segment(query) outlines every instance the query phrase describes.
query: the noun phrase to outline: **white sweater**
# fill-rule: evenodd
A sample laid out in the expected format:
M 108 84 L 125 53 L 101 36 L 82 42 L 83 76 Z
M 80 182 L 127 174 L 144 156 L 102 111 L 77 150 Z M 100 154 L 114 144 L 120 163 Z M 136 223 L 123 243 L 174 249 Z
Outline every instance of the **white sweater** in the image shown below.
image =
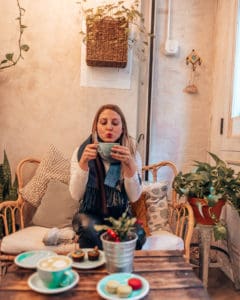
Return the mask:
M 70 178 L 70 182 L 69 187 L 72 198 L 76 200 L 82 200 L 86 187 L 88 179 L 89 171 L 86 171 L 80 168 L 79 163 L 77 157 L 78 147 L 73 153 L 71 160 Z M 133 202 L 137 201 L 141 194 L 142 190 L 142 186 L 139 182 L 138 173 L 141 177 L 142 161 L 139 152 L 136 152 L 135 160 L 137 165 L 137 170 L 134 175 L 130 178 L 124 177 L 124 184 L 127 195 L 130 202 Z M 107 173 L 110 166 L 110 163 L 103 161 L 104 166 Z

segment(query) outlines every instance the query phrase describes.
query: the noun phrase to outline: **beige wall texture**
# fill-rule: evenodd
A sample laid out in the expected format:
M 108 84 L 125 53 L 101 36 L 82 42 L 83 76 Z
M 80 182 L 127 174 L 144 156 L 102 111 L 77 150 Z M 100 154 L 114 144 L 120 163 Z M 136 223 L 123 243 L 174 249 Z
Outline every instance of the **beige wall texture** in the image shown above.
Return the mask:
M 80 86 L 81 70 L 80 65 L 81 59 L 81 38 L 79 33 L 81 29 L 81 18 L 79 4 L 74 0 L 43 0 L 39 1 L 25 0 L 19 0 L 26 11 L 23 18 L 23 24 L 28 26 L 23 35 L 23 42 L 30 46 L 29 52 L 23 54 L 24 58 L 14 67 L 0 71 L 0 129 L 1 133 L 0 150 L 0 161 L 2 161 L 3 149 L 6 149 L 12 168 L 14 170 L 19 160 L 27 156 L 41 157 L 52 143 L 69 157 L 76 146 L 90 134 L 93 116 L 101 104 L 111 103 L 118 104 L 126 115 L 131 135 L 136 136 L 138 92 L 138 63 L 134 58 L 130 89 L 92 88 Z M 18 13 L 16 0 L 0 0 L 0 59 L 2 60 L 6 52 L 16 52 L 16 45 L 18 37 L 16 17 Z
M 26 10 L 22 23 L 28 26 L 23 35 L 23 42 L 29 44 L 30 49 L 15 67 L 0 71 L 0 128 L 1 132 L 0 151 L 0 162 L 3 150 L 6 148 L 13 170 L 19 160 L 26 156 L 34 156 L 41 157 L 51 142 L 69 156 L 77 145 L 89 134 L 93 117 L 97 108 L 104 103 L 116 103 L 122 108 L 128 121 L 130 133 L 135 136 L 143 132 L 146 125 L 146 117 L 148 78 L 146 64 L 142 64 L 140 82 L 138 73 L 139 62 L 134 58 L 130 89 L 80 87 L 81 71 L 81 39 L 79 33 L 81 29 L 81 19 L 79 6 L 75 0 L 44 0 L 40 1 L 20 0 L 21 4 Z M 174 160 L 179 169 L 189 169 L 195 159 L 200 160 L 207 159 L 207 151 L 211 149 L 217 151 L 220 144 L 217 137 L 218 123 L 214 113 L 221 99 L 223 104 L 230 88 L 225 79 L 225 47 L 233 42 L 232 37 L 227 34 L 228 22 L 232 19 L 233 9 L 231 3 L 237 1 L 219 0 L 192 0 L 172 1 L 171 37 L 179 41 L 180 48 L 178 55 L 171 57 L 164 54 L 163 49 L 166 38 L 167 14 L 167 0 L 156 0 L 154 61 L 153 66 L 152 121 L 151 127 L 150 162 L 155 162 L 164 159 Z M 8 52 L 15 51 L 18 37 L 16 17 L 18 12 L 16 0 L 0 0 L 0 59 Z M 204 61 L 196 73 L 196 83 L 199 94 L 189 94 L 182 92 L 190 77 L 190 66 L 186 66 L 185 59 L 194 47 Z M 213 120 L 213 130 L 210 136 L 211 121 Z M 210 107 L 214 103 L 212 114 Z M 147 1 L 143 5 L 148 8 Z M 148 15 L 150 9 L 146 9 Z
M 207 159 L 207 151 L 209 151 L 210 115 L 212 96 L 212 85 L 213 65 L 215 49 L 214 39 L 215 21 L 217 2 L 216 0 L 206 1 L 187 0 L 183 1 L 172 1 L 170 29 L 170 38 L 178 41 L 179 45 L 179 50 L 177 54 L 170 56 L 165 54 L 165 44 L 167 36 L 168 5 L 168 1 L 156 1 L 156 19 L 155 30 L 156 34 L 154 52 L 154 62 L 152 102 L 151 141 L 150 156 L 150 162 L 155 162 L 161 160 L 171 160 L 175 162 L 179 169 L 190 170 L 193 166 L 194 160 L 203 160 Z M 183 91 L 188 84 L 193 74 L 191 64 L 186 65 L 186 57 L 191 53 L 192 49 L 196 50 L 202 60 L 201 66 L 197 65 L 195 73 L 194 83 L 198 89 L 198 93 L 194 94 L 187 93 Z

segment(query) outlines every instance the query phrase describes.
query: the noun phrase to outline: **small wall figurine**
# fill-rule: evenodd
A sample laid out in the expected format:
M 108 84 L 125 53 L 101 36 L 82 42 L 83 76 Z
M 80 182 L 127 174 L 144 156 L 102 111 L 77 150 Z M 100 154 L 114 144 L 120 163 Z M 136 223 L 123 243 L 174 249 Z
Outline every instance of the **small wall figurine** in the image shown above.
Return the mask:
M 200 66 L 202 64 L 202 60 L 195 50 L 194 48 L 191 53 L 186 57 L 186 65 L 192 64 L 191 65 L 191 70 L 189 82 L 187 86 L 185 87 L 183 91 L 187 93 L 195 94 L 199 92 L 198 91 L 196 84 L 195 86 L 196 74 L 195 72 L 198 65 Z

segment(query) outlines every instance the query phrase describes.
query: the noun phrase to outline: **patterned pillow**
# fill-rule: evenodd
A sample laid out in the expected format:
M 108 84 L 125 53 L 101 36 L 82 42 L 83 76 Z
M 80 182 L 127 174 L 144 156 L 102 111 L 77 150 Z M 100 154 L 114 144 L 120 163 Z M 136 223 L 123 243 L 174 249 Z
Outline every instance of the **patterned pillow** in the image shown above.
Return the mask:
M 147 217 L 148 225 L 151 233 L 152 235 L 155 231 L 162 230 L 166 230 L 170 231 L 170 229 L 168 223 L 168 201 L 167 197 L 168 187 L 168 182 L 156 182 L 152 183 L 148 182 L 143 182 L 143 191 L 145 194 L 145 199 L 147 210 Z
M 55 179 L 67 184 L 69 183 L 70 175 L 70 160 L 63 157 L 62 153 L 58 150 L 52 145 L 51 145 L 45 156 L 42 159 L 34 175 L 30 181 L 19 191 L 23 198 L 33 206 L 37 208 L 40 204 L 41 200 L 44 195 L 47 188 L 47 185 L 50 179 Z

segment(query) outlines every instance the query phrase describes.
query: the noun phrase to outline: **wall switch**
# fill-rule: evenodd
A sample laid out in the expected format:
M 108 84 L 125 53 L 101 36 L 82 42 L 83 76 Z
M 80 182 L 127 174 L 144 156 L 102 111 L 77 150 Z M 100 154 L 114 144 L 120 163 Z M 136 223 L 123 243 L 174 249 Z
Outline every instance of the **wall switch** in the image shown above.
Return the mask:
M 177 40 L 167 39 L 165 43 L 165 54 L 168 55 L 174 55 L 178 53 L 179 48 L 179 44 Z

